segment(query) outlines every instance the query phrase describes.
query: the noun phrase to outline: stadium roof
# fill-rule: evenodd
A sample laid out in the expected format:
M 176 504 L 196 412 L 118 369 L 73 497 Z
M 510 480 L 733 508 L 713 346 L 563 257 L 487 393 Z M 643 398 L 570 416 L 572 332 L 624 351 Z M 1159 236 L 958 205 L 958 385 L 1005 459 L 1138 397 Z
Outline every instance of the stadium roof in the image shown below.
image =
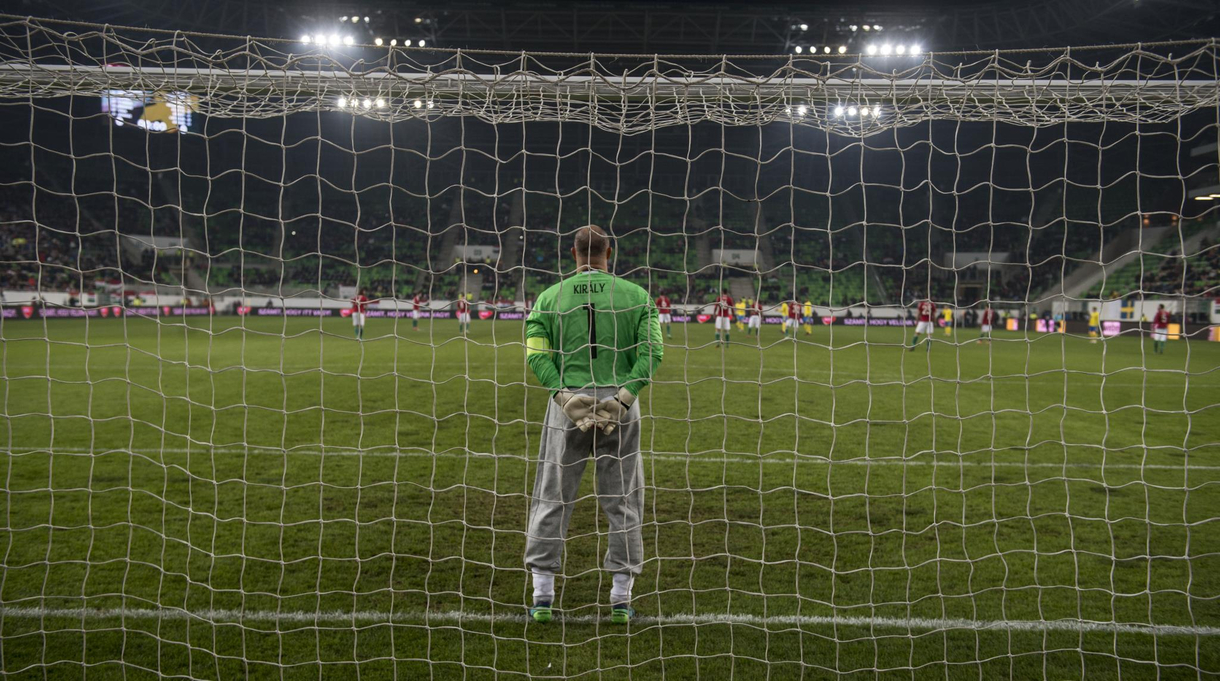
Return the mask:
M 937 51 L 1020 48 L 1143 42 L 1209 37 L 1217 34 L 1219 0 L 1012 0 L 980 3 L 957 0 L 930 2 L 741 3 L 737 2 L 475 2 L 456 0 L 443 3 L 384 0 L 345 2 L 274 0 L 143 1 L 27 0 L 19 11 L 24 15 L 99 23 L 228 34 L 291 38 L 326 31 L 352 35 L 356 42 L 424 40 L 431 46 L 468 49 L 543 50 L 583 53 L 776 54 L 844 47 L 853 52 L 864 52 L 868 45 L 913 44 Z

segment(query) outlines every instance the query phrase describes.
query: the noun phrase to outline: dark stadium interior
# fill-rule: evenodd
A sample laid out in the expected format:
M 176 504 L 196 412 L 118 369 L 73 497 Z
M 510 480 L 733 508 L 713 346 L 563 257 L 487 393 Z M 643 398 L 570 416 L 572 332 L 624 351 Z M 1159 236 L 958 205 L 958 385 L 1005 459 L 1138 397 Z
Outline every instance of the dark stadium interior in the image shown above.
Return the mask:
M 94 99 L 78 98 L 0 109 L 4 142 L 22 152 L 0 171 L 8 210 L 5 284 L 22 290 L 88 290 L 96 279 L 119 282 L 130 289 L 151 285 L 185 286 L 195 296 L 247 293 L 289 296 L 312 290 L 335 298 L 339 286 L 366 285 L 377 298 L 407 298 L 419 291 L 441 300 L 468 293 L 478 300 L 529 300 L 568 267 L 563 235 L 588 222 L 604 225 L 616 239 L 615 271 L 684 303 L 708 303 L 728 279 L 750 279 L 766 301 L 795 297 L 838 308 L 854 304 L 908 304 L 925 294 L 964 307 L 985 299 L 1004 305 L 1035 301 L 1081 262 L 1102 260 L 1101 249 L 1126 229 L 1174 224 L 1183 209 L 1183 231 L 1150 256 L 1140 277 L 1091 292 L 1095 297 L 1145 292 L 1196 295 L 1215 285 L 1216 248 L 1192 258 L 1156 258 L 1211 223 L 1211 209 L 1184 197 L 1205 169 L 1176 136 L 1193 137 L 1213 124 L 1205 112 L 1167 125 L 1041 128 L 946 122 L 896 129 L 860 141 L 793 126 L 729 129 L 707 123 L 623 137 L 578 124 L 497 126 L 461 119 L 382 124 L 338 112 L 264 120 L 209 119 L 192 134 L 164 136 L 108 126 Z M 115 233 L 184 238 L 191 246 L 186 259 L 158 251 L 121 264 Z M 945 265 L 943 252 L 1010 253 L 1009 267 L 984 272 Z M 710 251 L 717 248 L 758 250 L 762 265 L 758 270 L 722 267 L 711 262 Z M 498 261 L 456 262 L 445 255 L 459 244 L 501 247 Z
M 1004 49 L 1130 43 L 1210 37 L 1217 33 L 1217 3 L 1211 0 L 1014 0 L 1009 2 L 957 0 L 909 2 L 777 2 L 749 3 L 697 1 L 639 2 L 429 2 L 378 0 L 353 2 L 242 0 L 213 0 L 209 2 L 146 1 L 24 0 L 6 3 L 5 13 L 120 25 L 291 39 L 341 15 L 368 15 L 371 20 L 358 26 L 370 44 L 375 36 L 427 39 L 436 47 L 517 51 L 540 50 L 582 53 L 743 54 L 787 54 L 796 45 L 848 45 L 854 53 L 871 36 L 851 26 L 880 25 L 891 35 L 915 37 L 937 51 Z

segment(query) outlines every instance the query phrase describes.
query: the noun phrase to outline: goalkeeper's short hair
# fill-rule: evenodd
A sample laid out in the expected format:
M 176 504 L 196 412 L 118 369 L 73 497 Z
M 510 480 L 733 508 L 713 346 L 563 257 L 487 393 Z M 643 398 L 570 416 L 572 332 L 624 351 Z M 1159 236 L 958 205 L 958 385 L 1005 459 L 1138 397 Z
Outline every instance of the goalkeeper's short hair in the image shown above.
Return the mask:
M 574 243 L 574 248 L 577 254 L 587 259 L 599 257 L 605 254 L 610 245 L 610 238 L 603 229 L 596 225 L 588 225 L 578 229 L 575 234 Z

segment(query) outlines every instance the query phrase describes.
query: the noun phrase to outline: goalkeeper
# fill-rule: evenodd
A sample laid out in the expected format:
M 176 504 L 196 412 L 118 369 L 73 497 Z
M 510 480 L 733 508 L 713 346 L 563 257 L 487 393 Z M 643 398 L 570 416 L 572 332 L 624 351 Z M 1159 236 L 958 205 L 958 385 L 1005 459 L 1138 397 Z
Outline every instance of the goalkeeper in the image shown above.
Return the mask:
M 543 386 L 551 391 L 540 443 L 539 463 L 530 504 L 524 562 L 533 576 L 533 605 L 528 612 L 536 622 L 551 621 L 555 573 L 561 570 L 565 537 L 585 465 L 592 454 L 595 467 L 597 497 L 609 528 L 603 568 L 612 574 L 611 615 L 615 623 L 627 623 L 635 612 L 630 606 L 633 580 L 641 572 L 643 560 L 642 519 L 644 501 L 638 397 L 662 361 L 663 342 L 656 308 L 646 290 L 607 272 L 611 246 L 603 229 L 591 225 L 577 229 L 573 251 L 577 272 L 540 294 L 526 323 L 527 362 Z

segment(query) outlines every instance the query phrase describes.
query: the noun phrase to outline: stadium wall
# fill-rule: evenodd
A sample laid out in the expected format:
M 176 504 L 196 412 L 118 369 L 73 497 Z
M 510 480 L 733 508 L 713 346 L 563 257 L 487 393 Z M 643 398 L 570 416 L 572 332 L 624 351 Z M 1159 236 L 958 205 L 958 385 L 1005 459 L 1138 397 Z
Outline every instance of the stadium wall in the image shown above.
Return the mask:
M 351 305 L 348 299 L 317 297 L 230 296 L 195 297 L 186 305 L 182 295 L 142 294 L 141 305 L 121 305 L 83 306 L 72 301 L 73 294 L 61 292 L 6 291 L 0 292 L 4 319 L 15 319 L 132 316 L 146 317 L 221 314 L 257 316 L 345 316 Z M 824 325 L 835 323 L 848 326 L 914 326 L 911 308 L 895 306 L 853 306 L 845 309 L 814 307 L 814 317 Z M 1147 317 L 1162 303 L 1173 312 L 1179 312 L 1180 301 L 1172 299 L 1151 299 L 1132 304 L 1125 316 L 1119 319 L 1103 317 L 1106 322 L 1123 333 L 1141 328 L 1139 312 L 1144 312 Z M 493 316 L 505 320 L 524 318 L 524 304 L 499 305 L 491 302 L 475 301 L 473 307 L 478 318 L 489 319 Z M 368 317 L 408 318 L 414 307 L 410 300 L 382 299 L 371 304 Z M 712 304 L 676 304 L 672 321 L 678 323 L 706 323 L 711 321 Z M 452 318 L 455 300 L 432 300 L 422 305 L 422 316 L 435 319 Z M 1220 323 L 1220 303 L 1213 302 L 1210 311 L 1210 324 L 1186 324 L 1185 332 L 1192 336 Z M 776 306 L 764 311 L 764 324 L 778 324 L 783 321 Z M 1071 334 L 1088 332 L 1084 321 L 1067 321 L 1064 329 Z M 1019 316 L 1014 319 L 1018 330 L 1022 327 Z M 1021 309 L 1015 307 L 1010 310 L 1019 315 Z M 996 306 L 1003 313 L 1009 309 Z

